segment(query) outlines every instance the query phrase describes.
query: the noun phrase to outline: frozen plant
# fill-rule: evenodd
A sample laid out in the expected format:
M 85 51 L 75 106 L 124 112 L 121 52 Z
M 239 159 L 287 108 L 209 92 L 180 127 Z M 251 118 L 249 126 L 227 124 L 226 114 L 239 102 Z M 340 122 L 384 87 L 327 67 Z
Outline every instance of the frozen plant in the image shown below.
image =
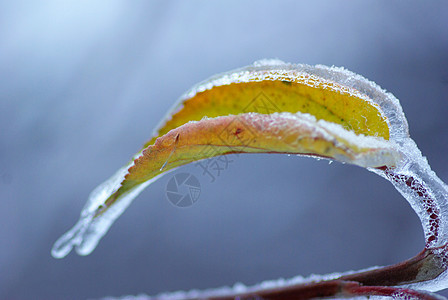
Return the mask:
M 398 299 L 440 299 L 441 297 L 431 293 L 448 287 L 448 234 L 447 187 L 430 168 L 414 141 L 410 138 L 406 119 L 398 100 L 372 82 L 343 68 L 294 64 L 288 64 L 278 60 L 261 60 L 250 66 L 215 76 L 197 85 L 182 96 L 158 127 L 153 136 L 126 166 L 92 192 L 77 224 L 57 241 L 52 250 L 52 255 L 57 258 L 65 257 L 74 246 L 79 255 L 89 255 L 114 221 L 143 189 L 166 172 L 191 162 L 232 153 L 275 153 L 298 154 L 340 161 L 361 166 L 389 180 L 406 199 L 420 218 L 425 236 L 425 249 L 414 258 L 392 266 L 375 267 L 360 271 L 265 282 L 249 288 L 239 283 L 233 287 L 201 291 L 179 292 L 157 296 L 153 299 L 309 299 L 326 297 L 341 298 L 352 298 L 364 296 L 391 297 Z M 203 151 L 205 147 L 212 147 L 213 151 Z

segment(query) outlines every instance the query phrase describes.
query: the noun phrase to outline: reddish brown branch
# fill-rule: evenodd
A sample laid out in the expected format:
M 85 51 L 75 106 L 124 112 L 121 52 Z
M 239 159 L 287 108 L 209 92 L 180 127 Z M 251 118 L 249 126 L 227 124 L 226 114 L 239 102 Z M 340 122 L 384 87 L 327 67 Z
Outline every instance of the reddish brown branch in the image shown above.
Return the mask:
M 409 289 L 398 288 L 394 287 L 370 286 L 361 286 L 357 283 L 348 282 L 344 286 L 342 296 L 388 296 L 400 299 L 408 299 L 431 300 L 436 300 L 445 299 L 444 297 L 431 293 L 427 292 L 417 291 Z
M 377 286 L 391 286 L 407 284 L 420 282 L 434 279 L 444 271 L 445 269 L 440 266 L 438 259 L 430 250 L 425 249 L 416 256 L 406 261 L 397 264 L 363 272 L 353 274 L 341 277 L 340 279 L 348 281 L 355 281 L 364 285 Z
M 415 291 L 407 289 L 397 288 L 392 286 L 421 282 L 434 279 L 446 269 L 440 267 L 438 259 L 430 250 L 425 249 L 415 257 L 401 263 L 376 269 L 343 276 L 334 280 L 306 283 L 277 288 L 253 290 L 250 292 L 225 296 L 213 297 L 207 298 L 215 300 L 248 300 L 263 299 L 276 300 L 299 299 L 311 299 L 327 297 L 333 297 L 346 298 L 356 296 L 363 296 L 374 295 L 391 296 L 397 293 L 402 293 L 402 295 L 413 295 L 422 299 L 444 299 L 434 295 Z

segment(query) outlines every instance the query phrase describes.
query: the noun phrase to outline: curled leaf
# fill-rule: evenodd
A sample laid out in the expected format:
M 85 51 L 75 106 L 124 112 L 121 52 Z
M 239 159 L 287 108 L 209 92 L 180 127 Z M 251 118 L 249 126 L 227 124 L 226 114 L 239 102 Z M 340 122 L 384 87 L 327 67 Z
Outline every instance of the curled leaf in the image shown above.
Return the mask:
M 383 142 L 393 137 L 388 127 L 404 119 L 399 107 L 394 106 L 394 115 L 391 119 L 381 108 L 381 104 L 392 102 L 387 96 L 371 98 L 369 94 L 380 94 L 375 85 L 341 68 L 287 64 L 274 60 L 266 60 L 244 68 L 216 76 L 194 87 L 182 97 L 156 131 L 153 138 L 144 146 L 144 150 L 136 154 L 133 161 L 121 169 L 92 193 L 77 225 L 56 242 L 51 254 L 56 257 L 64 257 L 75 245 L 79 254 L 89 254 L 114 221 L 140 191 L 158 176 L 176 167 L 209 157 L 236 152 L 254 153 L 269 152 L 302 154 L 320 156 L 368 167 L 391 166 L 397 163 L 399 155 L 393 143 Z
M 266 114 L 277 112 L 299 112 L 311 114 L 318 120 L 322 120 L 341 125 L 346 129 L 358 134 L 381 137 L 388 140 L 390 136 L 389 127 L 391 121 L 405 127 L 407 133 L 407 125 L 400 107 L 395 105 L 397 101 L 390 95 L 385 95 L 377 86 L 361 77 L 342 68 L 329 68 L 321 65 L 315 66 L 286 64 L 276 60 L 264 60 L 247 67 L 215 76 L 199 84 L 183 95 L 179 101 L 168 114 L 166 119 L 155 132 L 154 136 L 145 146 L 152 145 L 156 138 L 179 126 L 191 121 L 197 121 L 205 117 L 214 117 L 251 112 Z M 390 121 L 380 105 L 393 108 L 394 116 Z
M 448 273 L 448 203 L 448 188 L 432 171 L 415 144 L 409 136 L 407 121 L 397 99 L 366 79 L 342 68 L 286 64 L 277 60 L 265 60 L 244 68 L 218 75 L 194 87 L 183 96 L 154 132 L 153 136 L 126 166 L 92 192 L 77 224 L 57 241 L 52 250 L 53 257 L 65 257 L 74 246 L 80 255 L 90 254 L 114 221 L 146 186 L 167 172 L 188 163 L 231 153 L 285 153 L 327 158 L 364 167 L 388 179 L 403 195 L 420 217 L 425 234 L 426 244 L 425 250 L 418 256 L 402 264 L 348 275 L 339 274 L 337 282 L 322 278 L 323 285 L 339 287 L 349 282 L 357 292 L 374 295 L 381 292 L 380 286 L 399 286 L 437 290 L 444 286 Z M 231 291 L 229 298 L 248 294 Z M 390 288 L 383 290 L 390 294 L 396 290 Z M 357 287 L 364 284 L 371 288 Z M 273 288 L 272 293 L 277 294 L 278 290 Z
M 329 158 L 366 167 L 373 167 L 394 166 L 399 159 L 399 154 L 392 144 L 381 139 L 356 135 L 351 132 L 345 130 L 340 126 L 323 121 L 316 121 L 314 117 L 299 113 L 275 113 L 268 115 L 256 113 L 246 113 L 244 114 L 202 119 L 201 121 L 190 122 L 170 131 L 156 140 L 154 145 L 148 146 L 135 161 L 118 191 L 111 196 L 106 202 L 106 206 L 110 206 L 121 194 L 138 185 L 143 183 L 168 170 L 196 161 L 216 156 L 234 153 L 278 153 L 301 154 Z

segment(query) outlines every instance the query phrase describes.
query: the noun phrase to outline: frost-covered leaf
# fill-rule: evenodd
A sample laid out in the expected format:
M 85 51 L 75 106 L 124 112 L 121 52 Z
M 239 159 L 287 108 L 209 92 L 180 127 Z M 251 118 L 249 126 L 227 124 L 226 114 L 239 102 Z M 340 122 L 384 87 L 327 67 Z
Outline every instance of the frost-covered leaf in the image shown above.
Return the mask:
M 327 157 L 368 167 L 392 166 L 398 157 L 393 143 L 384 143 L 392 138 L 390 128 L 397 124 L 407 129 L 402 111 L 392 104 L 394 117 L 387 116 L 380 106 L 391 101 L 375 85 L 356 75 L 341 68 L 286 64 L 276 60 L 265 60 L 250 66 L 216 76 L 194 87 L 183 96 L 154 133 L 154 137 L 144 145 L 144 150 L 136 154 L 133 161 L 121 169 L 110 179 L 93 191 L 77 225 L 57 242 L 52 252 L 55 257 L 64 257 L 75 245 L 79 254 L 89 254 L 112 223 L 140 191 L 159 175 L 183 164 L 209 157 L 203 153 L 205 147 L 213 147 L 213 156 L 234 152 L 272 152 L 306 154 Z M 233 144 L 244 139 L 251 144 Z M 227 137 L 235 137 L 231 142 Z
M 407 122 L 397 99 L 366 79 L 342 68 L 286 64 L 277 60 L 265 60 L 244 68 L 218 75 L 194 87 L 184 95 L 170 112 L 141 151 L 135 155 L 132 161 L 92 192 L 77 224 L 56 242 L 52 251 L 53 256 L 60 258 L 68 254 L 74 246 L 80 255 L 89 254 L 114 221 L 119 216 L 142 189 L 168 171 L 191 162 L 229 153 L 284 153 L 323 157 L 362 166 L 390 180 L 416 211 L 422 222 L 426 240 L 426 248 L 420 255 L 402 264 L 353 274 L 340 274 L 333 278 L 355 284 L 371 286 L 371 289 L 355 288 L 358 292 L 372 291 L 381 292 L 373 286 L 384 286 L 397 285 L 434 291 L 446 287 L 447 265 L 448 220 L 447 187 L 431 170 L 415 144 L 409 136 Z M 329 288 L 333 281 L 321 278 Z
M 136 159 L 118 190 L 105 202 L 108 207 L 124 193 L 166 171 L 192 162 L 220 155 L 235 153 L 278 153 L 301 154 L 330 158 L 366 167 L 373 167 L 394 166 L 399 159 L 399 154 L 392 144 L 381 139 L 356 135 L 351 132 L 345 130 L 340 126 L 323 121 L 317 121 L 312 116 L 299 113 L 275 113 L 271 114 L 245 113 L 244 114 L 204 119 L 187 123 L 170 131 L 145 149 L 140 157 Z

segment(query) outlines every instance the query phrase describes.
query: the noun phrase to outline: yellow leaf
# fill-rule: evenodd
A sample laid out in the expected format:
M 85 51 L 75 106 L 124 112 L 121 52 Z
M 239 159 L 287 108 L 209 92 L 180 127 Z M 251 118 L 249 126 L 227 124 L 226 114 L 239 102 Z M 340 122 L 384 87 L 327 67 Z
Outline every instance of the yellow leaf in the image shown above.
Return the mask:
M 360 136 L 345 130 L 341 126 L 322 121 L 317 121 L 314 117 L 300 113 L 274 113 L 269 115 L 256 113 L 245 113 L 243 114 L 204 119 L 200 121 L 190 122 L 172 130 L 156 140 L 154 145 L 147 147 L 129 170 L 119 190 L 106 201 L 105 205 L 110 206 L 124 193 L 136 186 L 143 183 L 169 170 L 196 161 L 230 153 L 277 153 L 302 154 L 334 159 L 366 167 L 373 167 L 392 166 L 399 159 L 399 155 L 391 144 L 372 137 Z
M 141 152 L 137 153 L 132 161 L 92 193 L 78 223 L 55 243 L 52 252 L 54 257 L 64 257 L 75 245 L 79 254 L 85 255 L 90 253 L 113 222 L 145 187 L 167 171 L 192 162 L 230 153 L 283 153 L 309 155 L 328 158 L 372 168 L 386 166 L 391 167 L 401 158 L 394 141 L 407 134 L 407 124 L 396 99 L 363 78 L 342 69 L 319 66 L 293 65 L 268 62 L 248 67 L 214 77 L 196 86 L 184 95 Z M 383 106 L 389 108 L 385 112 Z
M 189 121 L 197 121 L 205 117 L 213 117 L 251 112 L 266 114 L 277 112 L 299 112 L 311 114 L 317 118 L 341 125 L 346 129 L 359 134 L 382 137 L 387 140 L 389 136 L 389 129 L 386 117 L 377 104 L 355 89 L 327 79 L 302 71 L 287 69 L 268 69 L 240 70 L 219 76 L 200 84 L 187 93 L 168 115 L 168 119 L 155 135 L 144 147 L 153 144 L 156 138 Z

